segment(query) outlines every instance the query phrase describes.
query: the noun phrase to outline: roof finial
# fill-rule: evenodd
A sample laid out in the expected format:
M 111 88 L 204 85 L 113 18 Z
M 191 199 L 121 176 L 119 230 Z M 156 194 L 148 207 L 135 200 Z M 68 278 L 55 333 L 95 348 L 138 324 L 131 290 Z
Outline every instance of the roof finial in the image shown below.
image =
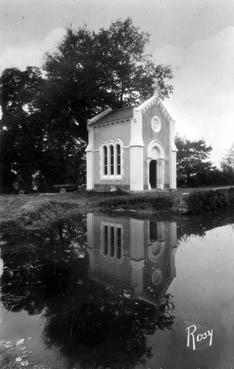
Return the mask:
M 159 84 L 157 79 L 155 78 L 154 77 L 154 81 L 152 86 L 154 90 L 154 96 L 158 97 L 159 93 Z

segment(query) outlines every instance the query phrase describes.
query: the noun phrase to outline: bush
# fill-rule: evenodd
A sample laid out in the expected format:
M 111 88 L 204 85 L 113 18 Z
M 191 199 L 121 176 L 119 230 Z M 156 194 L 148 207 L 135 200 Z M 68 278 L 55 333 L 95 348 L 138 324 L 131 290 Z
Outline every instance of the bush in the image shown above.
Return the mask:
M 193 213 L 215 212 L 219 212 L 225 210 L 230 207 L 234 204 L 234 188 L 230 188 L 228 189 L 222 189 L 206 191 L 196 191 L 189 194 L 188 199 L 188 207 L 190 212 Z

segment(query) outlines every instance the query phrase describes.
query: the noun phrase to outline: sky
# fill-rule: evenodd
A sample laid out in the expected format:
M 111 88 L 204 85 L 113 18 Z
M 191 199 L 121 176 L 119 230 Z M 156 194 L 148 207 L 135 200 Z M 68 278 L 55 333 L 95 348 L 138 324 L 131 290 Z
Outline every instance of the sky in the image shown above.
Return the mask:
M 150 43 L 148 48 L 153 57 L 156 64 L 162 63 L 171 65 L 174 73 L 174 92 L 170 99 L 164 102 L 167 109 L 176 122 L 176 130 L 181 136 L 185 136 L 190 139 L 205 139 L 206 143 L 214 147 L 211 158 L 217 166 L 234 141 L 234 0 L 81 0 L 0 0 L 0 73 L 7 67 L 16 67 L 23 69 L 29 65 L 41 66 L 45 52 L 49 50 L 53 50 L 65 34 L 66 27 L 71 25 L 75 28 L 87 25 L 89 29 L 97 30 L 101 27 L 107 27 L 118 18 L 124 19 L 129 16 L 133 19 L 134 24 L 151 35 Z

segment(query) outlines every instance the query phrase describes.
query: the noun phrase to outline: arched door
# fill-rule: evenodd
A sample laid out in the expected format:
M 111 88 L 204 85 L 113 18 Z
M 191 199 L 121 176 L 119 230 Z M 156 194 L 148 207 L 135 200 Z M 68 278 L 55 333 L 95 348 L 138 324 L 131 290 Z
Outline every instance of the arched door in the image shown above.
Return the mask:
M 156 188 L 157 188 L 157 160 L 152 160 L 150 161 L 149 170 L 149 178 L 151 189 Z
M 165 153 L 164 149 L 159 141 L 155 140 L 153 140 L 148 144 L 147 151 L 147 169 L 148 185 L 148 189 L 163 189 L 164 187 L 164 173 L 165 157 Z

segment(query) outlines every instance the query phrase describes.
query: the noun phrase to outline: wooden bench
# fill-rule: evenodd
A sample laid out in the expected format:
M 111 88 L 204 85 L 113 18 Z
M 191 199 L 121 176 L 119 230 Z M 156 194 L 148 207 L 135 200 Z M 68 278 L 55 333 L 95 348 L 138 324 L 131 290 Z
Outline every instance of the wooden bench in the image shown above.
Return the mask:
M 54 187 L 54 188 L 59 190 L 60 193 L 65 193 L 69 191 L 73 191 L 77 189 L 78 187 L 78 185 L 76 184 L 57 184 L 52 186 Z

